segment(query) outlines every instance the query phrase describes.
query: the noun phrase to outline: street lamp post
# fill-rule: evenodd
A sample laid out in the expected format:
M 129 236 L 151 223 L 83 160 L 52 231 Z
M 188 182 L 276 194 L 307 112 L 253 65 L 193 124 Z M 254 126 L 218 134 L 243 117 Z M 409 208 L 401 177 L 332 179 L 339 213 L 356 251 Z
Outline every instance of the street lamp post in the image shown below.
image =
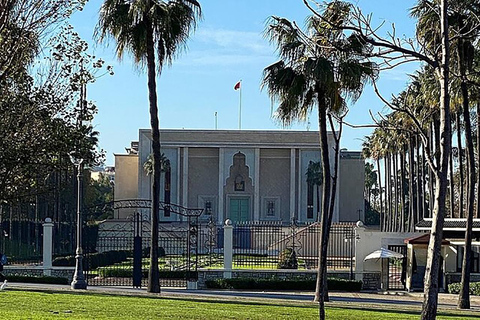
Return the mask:
M 75 270 L 71 284 L 72 289 L 87 289 L 87 282 L 86 282 L 83 270 L 83 260 L 82 237 L 82 229 L 83 221 L 82 216 L 83 202 L 82 193 L 83 171 L 83 159 L 78 159 L 72 156 L 71 155 L 71 160 L 77 168 L 77 224 L 76 247 L 76 253 L 75 260 L 76 258 Z

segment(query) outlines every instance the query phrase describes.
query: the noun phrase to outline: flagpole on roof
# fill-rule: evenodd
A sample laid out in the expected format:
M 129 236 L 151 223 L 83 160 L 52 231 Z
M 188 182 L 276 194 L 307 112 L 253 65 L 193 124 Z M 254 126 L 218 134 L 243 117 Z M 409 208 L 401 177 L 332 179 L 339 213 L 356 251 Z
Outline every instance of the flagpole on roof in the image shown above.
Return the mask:
M 237 90 L 239 90 L 239 130 L 241 130 L 241 101 L 242 93 L 241 95 L 242 89 L 242 84 L 241 86 L 242 80 L 240 80 L 235 84 L 234 88 L 235 92 Z
M 239 130 L 241 130 L 241 117 L 242 111 L 241 113 L 242 109 L 242 86 L 241 84 L 242 80 L 240 80 L 239 97 Z

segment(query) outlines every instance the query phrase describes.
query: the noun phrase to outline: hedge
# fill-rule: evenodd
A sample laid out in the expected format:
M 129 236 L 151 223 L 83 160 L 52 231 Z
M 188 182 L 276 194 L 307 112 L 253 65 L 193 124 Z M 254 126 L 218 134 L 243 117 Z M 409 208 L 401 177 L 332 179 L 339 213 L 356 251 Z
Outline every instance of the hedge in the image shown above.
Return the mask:
M 480 282 L 472 282 L 471 281 L 469 290 L 471 295 L 473 295 L 480 296 Z M 461 283 L 452 283 L 448 285 L 448 292 L 454 294 L 459 294 L 461 289 Z
M 123 268 L 108 267 L 104 268 L 99 268 L 98 273 L 99 271 L 99 276 L 106 277 L 122 277 L 129 278 L 133 277 L 133 270 L 130 268 Z M 187 275 L 187 271 L 159 271 L 159 277 L 163 279 L 185 279 Z M 142 270 L 142 278 L 148 278 L 148 270 Z
M 29 276 L 13 274 L 14 275 L 8 275 L 7 274 L 6 279 L 11 282 L 32 283 L 53 284 L 69 284 L 69 282 L 67 278 L 60 277 L 46 276 Z
M 274 278 L 267 279 L 247 278 L 233 278 L 231 279 L 223 279 L 207 280 L 205 283 L 207 288 L 224 289 L 246 289 L 269 290 L 315 290 L 316 284 L 316 279 L 289 279 L 289 280 Z M 327 281 L 329 290 L 339 291 L 356 292 L 360 291 L 362 286 L 362 281 L 349 280 L 334 278 L 328 278 Z
M 131 251 L 125 250 L 120 250 L 116 251 L 110 251 L 98 253 L 87 254 L 83 261 L 85 269 L 95 269 L 101 267 L 112 265 L 116 263 L 122 262 L 127 260 L 127 258 L 131 255 Z M 52 264 L 55 266 L 75 266 L 75 256 L 67 256 L 65 257 L 58 257 L 53 260 Z

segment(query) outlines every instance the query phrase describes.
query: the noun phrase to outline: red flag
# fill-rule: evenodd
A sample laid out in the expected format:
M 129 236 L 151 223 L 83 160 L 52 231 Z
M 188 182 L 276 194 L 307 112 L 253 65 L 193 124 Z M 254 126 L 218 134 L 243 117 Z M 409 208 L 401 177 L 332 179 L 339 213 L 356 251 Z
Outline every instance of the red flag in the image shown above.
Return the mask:
M 241 88 L 241 81 L 240 81 L 236 83 L 234 87 L 234 90 L 237 90 Z

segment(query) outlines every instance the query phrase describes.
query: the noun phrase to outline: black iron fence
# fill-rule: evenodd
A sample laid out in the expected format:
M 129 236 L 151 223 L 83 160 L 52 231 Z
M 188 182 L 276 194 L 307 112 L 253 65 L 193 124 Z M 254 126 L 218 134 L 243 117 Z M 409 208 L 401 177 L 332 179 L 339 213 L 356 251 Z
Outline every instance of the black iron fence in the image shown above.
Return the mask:
M 234 225 L 233 234 L 233 269 L 316 269 L 318 265 L 318 254 L 320 235 L 320 224 L 315 223 L 309 224 L 287 224 L 279 222 L 247 222 Z M 336 223 L 331 226 L 328 249 L 327 268 L 332 271 L 354 272 L 355 240 L 354 223 Z M 223 269 L 224 235 L 223 226 L 211 222 L 199 226 L 199 268 Z
M 287 225 L 279 223 L 264 222 L 250 223 L 235 224 L 233 232 L 233 268 L 244 269 L 316 269 L 318 265 L 318 257 L 320 233 L 320 224 L 315 223 L 303 225 L 298 225 L 294 223 Z M 353 272 L 355 237 L 353 224 L 332 224 L 328 248 L 327 265 L 329 270 Z
M 108 221 L 99 226 L 96 244 L 88 248 L 85 255 L 85 268 L 87 276 L 88 285 L 131 286 L 136 287 L 146 287 L 148 283 L 148 272 L 150 264 L 150 254 L 151 228 L 148 216 L 137 212 L 131 219 L 124 221 Z M 158 262 L 161 287 L 185 287 L 187 279 L 191 277 L 190 270 L 197 270 L 190 265 L 191 261 L 188 254 L 189 225 L 184 223 L 159 224 L 158 245 Z

